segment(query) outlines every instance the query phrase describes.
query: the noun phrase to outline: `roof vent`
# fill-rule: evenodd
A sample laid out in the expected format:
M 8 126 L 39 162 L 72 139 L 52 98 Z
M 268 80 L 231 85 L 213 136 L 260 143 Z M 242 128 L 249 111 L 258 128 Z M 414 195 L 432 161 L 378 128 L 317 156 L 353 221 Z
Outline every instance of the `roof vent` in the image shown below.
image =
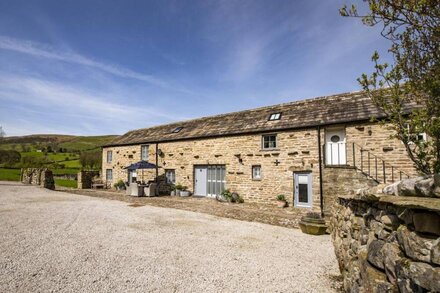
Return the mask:
M 281 112 L 277 112 L 279 113 L 274 113 L 270 114 L 268 121 L 269 119 L 269 121 L 280 120 L 281 118 Z
M 184 128 L 182 127 L 177 127 L 171 132 L 174 133 L 178 133 Z

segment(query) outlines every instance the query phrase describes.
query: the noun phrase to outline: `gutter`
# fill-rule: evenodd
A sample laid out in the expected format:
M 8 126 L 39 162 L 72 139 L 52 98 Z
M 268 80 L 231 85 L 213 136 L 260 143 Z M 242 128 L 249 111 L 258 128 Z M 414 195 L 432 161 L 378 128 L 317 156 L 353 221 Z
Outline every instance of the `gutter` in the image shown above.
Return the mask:
M 321 126 L 319 126 L 317 127 L 318 135 L 318 146 L 319 166 L 319 177 L 320 197 L 320 204 L 321 218 L 324 218 L 324 206 L 323 199 L 324 195 L 323 188 L 323 181 L 322 162 L 322 158 L 321 139 Z

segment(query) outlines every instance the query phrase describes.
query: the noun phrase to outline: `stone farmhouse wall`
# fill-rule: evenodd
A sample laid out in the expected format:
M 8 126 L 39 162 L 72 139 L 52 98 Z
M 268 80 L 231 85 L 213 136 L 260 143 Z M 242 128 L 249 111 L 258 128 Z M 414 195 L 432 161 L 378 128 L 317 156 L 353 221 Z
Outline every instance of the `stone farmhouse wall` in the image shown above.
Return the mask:
M 284 194 L 292 206 L 293 202 L 294 185 L 293 178 L 293 172 L 312 172 L 312 180 L 314 209 L 318 212 L 320 199 L 319 184 L 319 165 L 317 127 L 304 129 L 276 132 L 278 148 L 274 150 L 261 150 L 261 143 L 262 133 L 245 135 L 201 139 L 185 140 L 157 144 L 162 153 L 158 160 L 159 168 L 159 175 L 163 180 L 166 169 L 175 169 L 176 183 L 188 186 L 189 191 L 194 191 L 194 165 L 226 165 L 226 187 L 243 196 L 246 201 L 253 202 L 275 202 L 276 195 Z M 380 156 L 399 162 L 399 167 L 413 173 L 413 166 L 404 152 L 403 146 L 399 141 L 390 139 L 390 132 L 382 127 L 371 123 L 345 124 L 347 143 L 347 157 L 350 153 L 350 143 L 355 142 L 375 152 Z M 104 147 L 103 152 L 102 179 L 105 180 L 106 169 L 113 169 L 113 183 L 120 179 L 127 181 L 128 175 L 124 167 L 141 160 L 141 144 L 136 145 Z M 330 168 L 323 168 L 324 176 L 329 176 L 325 181 L 333 186 L 340 185 L 357 188 L 370 186 L 371 182 L 359 180 L 355 183 L 347 181 L 351 176 L 345 176 L 343 181 L 331 176 L 335 171 Z M 257 181 L 252 179 L 252 165 L 261 165 L 262 179 Z M 154 180 L 155 176 L 155 170 L 144 170 L 143 181 Z M 149 144 L 149 161 L 155 163 L 156 144 Z M 112 163 L 106 163 L 106 153 L 112 150 Z M 324 144 L 325 129 L 321 129 L 321 144 Z M 138 170 L 137 177 L 141 181 L 142 170 Z M 325 196 L 326 205 L 330 206 L 331 202 L 326 200 L 327 194 Z M 328 198 L 334 198 L 335 194 L 330 194 Z M 382 150 L 386 145 L 387 151 Z

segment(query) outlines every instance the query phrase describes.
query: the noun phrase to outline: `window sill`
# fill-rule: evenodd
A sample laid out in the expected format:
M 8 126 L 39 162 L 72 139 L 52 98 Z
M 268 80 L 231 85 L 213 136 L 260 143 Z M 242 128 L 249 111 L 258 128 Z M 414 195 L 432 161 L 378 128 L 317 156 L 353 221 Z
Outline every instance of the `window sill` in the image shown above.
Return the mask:
M 261 178 L 257 179 L 258 178 L 252 178 L 252 181 L 262 181 L 262 179 Z
M 280 149 L 278 148 L 268 148 L 266 149 L 260 149 L 260 151 L 265 152 L 280 151 Z

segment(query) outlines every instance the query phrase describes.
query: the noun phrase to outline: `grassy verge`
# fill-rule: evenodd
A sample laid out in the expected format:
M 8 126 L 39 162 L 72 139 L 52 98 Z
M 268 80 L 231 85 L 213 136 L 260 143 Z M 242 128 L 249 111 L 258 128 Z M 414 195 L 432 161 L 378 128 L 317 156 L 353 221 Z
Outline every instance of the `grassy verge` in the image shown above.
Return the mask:
M 12 169 L 0 168 L 0 180 L 11 181 L 20 181 L 20 169 Z
M 77 188 L 77 181 L 75 180 L 59 179 L 55 179 L 55 185 L 66 187 L 75 188 Z

